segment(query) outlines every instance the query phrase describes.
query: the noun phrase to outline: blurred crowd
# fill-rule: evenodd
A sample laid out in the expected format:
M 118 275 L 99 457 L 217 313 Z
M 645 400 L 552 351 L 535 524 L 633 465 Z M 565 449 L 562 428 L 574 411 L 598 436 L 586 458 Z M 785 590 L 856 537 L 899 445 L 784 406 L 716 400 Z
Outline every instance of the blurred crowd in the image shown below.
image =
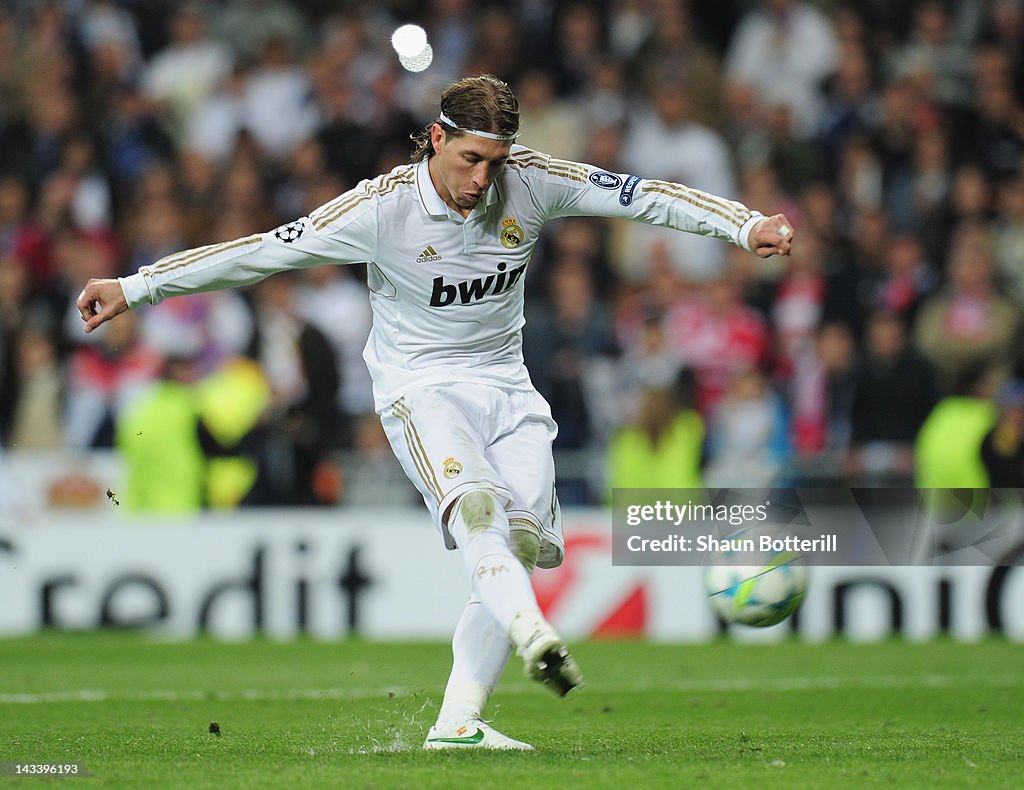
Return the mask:
M 723 0 L 707 5 L 688 0 L 359 2 L 244 0 L 175 3 L 152 0 L 0 0 L 0 439 L 7 448 L 117 448 L 133 470 L 130 503 L 161 510 L 243 504 L 316 504 L 415 501 L 415 491 L 401 483 L 376 417 L 361 352 L 370 320 L 362 267 L 325 267 L 268 280 L 252 289 L 197 295 L 134 311 L 86 337 L 73 300 L 88 278 L 128 274 L 168 253 L 277 228 L 410 157 L 410 134 L 432 120 L 441 88 L 463 74 L 490 72 L 508 81 L 520 97 L 522 144 L 613 171 L 677 181 L 790 217 L 798 234 L 792 258 L 763 261 L 721 242 L 617 220 L 572 218 L 550 223 L 528 271 L 525 353 L 535 384 L 550 402 L 560 428 L 556 448 L 564 504 L 603 502 L 611 487 L 813 485 L 1024 486 L 1024 95 L 1024 3 L 1019 0 L 859 0 Z M 433 65 L 418 74 L 403 70 L 390 46 L 391 31 L 407 21 L 423 25 L 433 46 Z

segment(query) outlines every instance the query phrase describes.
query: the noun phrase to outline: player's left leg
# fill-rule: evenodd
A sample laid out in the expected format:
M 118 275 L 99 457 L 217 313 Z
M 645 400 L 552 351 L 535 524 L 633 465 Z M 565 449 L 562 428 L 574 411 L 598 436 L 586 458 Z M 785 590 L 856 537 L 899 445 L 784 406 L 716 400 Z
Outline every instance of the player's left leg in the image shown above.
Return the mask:
M 508 634 L 490 614 L 474 594 L 466 605 L 456 629 L 452 644 L 453 664 L 436 724 L 432 727 L 425 744 L 426 748 L 458 748 L 479 738 L 475 724 L 481 720 L 482 712 L 502 673 L 512 652 L 513 646 Z M 510 532 L 510 542 L 513 553 L 530 574 L 536 563 L 540 544 L 537 532 L 528 525 L 512 525 Z M 490 728 L 479 728 L 484 737 L 478 743 L 485 748 L 531 750 L 531 745 L 510 738 Z

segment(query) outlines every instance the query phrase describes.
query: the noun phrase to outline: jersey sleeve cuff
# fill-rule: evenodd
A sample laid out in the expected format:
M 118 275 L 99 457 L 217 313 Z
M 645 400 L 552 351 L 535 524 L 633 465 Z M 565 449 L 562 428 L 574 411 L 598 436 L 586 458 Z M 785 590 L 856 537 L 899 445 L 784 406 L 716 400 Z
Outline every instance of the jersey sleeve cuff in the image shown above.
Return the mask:
M 152 293 L 146 280 L 143 274 L 139 273 L 126 277 L 117 277 L 118 281 L 121 286 L 129 308 L 133 309 L 138 306 L 144 304 L 155 304 Z
M 765 217 L 761 212 L 753 211 L 751 217 L 740 227 L 738 235 L 737 243 L 740 247 L 749 252 L 753 251 L 749 243 L 749 239 L 750 233 L 755 225 Z

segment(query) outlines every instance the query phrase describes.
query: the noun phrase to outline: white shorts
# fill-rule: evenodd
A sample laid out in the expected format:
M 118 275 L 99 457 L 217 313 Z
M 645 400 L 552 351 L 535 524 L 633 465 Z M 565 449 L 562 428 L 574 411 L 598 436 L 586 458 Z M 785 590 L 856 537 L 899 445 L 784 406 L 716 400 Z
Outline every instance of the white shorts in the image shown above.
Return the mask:
M 392 448 L 408 477 L 420 492 L 449 550 L 457 547 L 444 521 L 450 507 L 462 493 L 484 486 L 494 489 L 505 508 L 512 528 L 519 522 L 527 522 L 540 530 L 541 548 L 537 567 L 552 568 L 561 564 L 565 552 L 560 510 L 555 491 L 555 477 L 551 446 L 557 431 L 547 403 L 535 390 L 507 389 L 481 384 L 459 382 L 441 386 L 428 386 L 405 395 L 381 413 L 381 420 Z

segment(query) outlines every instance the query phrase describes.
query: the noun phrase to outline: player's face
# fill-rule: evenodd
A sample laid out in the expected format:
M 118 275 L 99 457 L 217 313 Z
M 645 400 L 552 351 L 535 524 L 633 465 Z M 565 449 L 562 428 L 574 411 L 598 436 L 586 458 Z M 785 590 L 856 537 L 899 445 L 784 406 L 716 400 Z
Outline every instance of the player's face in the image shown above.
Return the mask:
M 512 142 L 491 140 L 470 134 L 464 134 L 446 139 L 441 126 L 435 125 L 432 138 L 436 153 L 430 160 L 430 172 L 435 186 L 446 203 L 464 215 L 468 215 L 499 174 L 509 155 Z

